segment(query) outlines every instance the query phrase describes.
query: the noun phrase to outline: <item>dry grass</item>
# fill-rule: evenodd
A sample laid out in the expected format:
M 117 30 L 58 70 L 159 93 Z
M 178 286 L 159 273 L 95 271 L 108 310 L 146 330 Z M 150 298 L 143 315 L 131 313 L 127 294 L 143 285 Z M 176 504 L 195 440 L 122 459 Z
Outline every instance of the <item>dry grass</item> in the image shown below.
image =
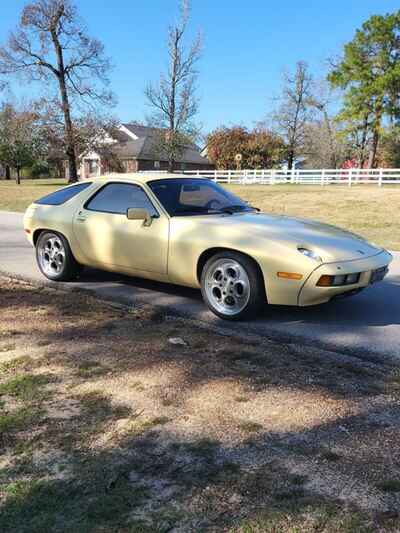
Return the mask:
M 290 185 L 260 186 L 230 186 L 229 189 L 262 210 L 266 212 L 311 218 L 334 224 L 353 231 L 382 246 L 392 250 L 400 250 L 400 187 L 357 186 L 352 188 L 336 186 L 323 187 Z M 29 204 L 36 199 L 66 184 L 63 180 L 23 180 L 19 187 L 13 182 L 0 181 L 0 210 L 17 211 L 24 211 Z
M 58 531 L 79 533 L 110 532 L 280 532 L 313 532 L 396 531 L 400 508 L 399 479 L 400 428 L 398 370 L 312 350 L 294 351 L 290 346 L 230 337 L 199 328 L 199 324 L 168 318 L 146 307 L 126 311 L 110 308 L 85 295 L 44 289 L 0 279 L 0 531 L 26 533 Z M 186 340 L 187 346 L 172 345 L 168 339 L 179 336 Z
M 13 180 L 10 181 L 0 180 L 0 210 L 13 211 L 24 211 L 34 200 L 52 192 L 62 186 L 67 184 L 65 180 L 55 179 L 40 179 L 34 180 L 30 179 L 21 180 L 19 187 Z
M 336 225 L 353 231 L 378 244 L 388 249 L 395 250 L 400 250 L 400 187 L 384 187 L 360 185 L 351 188 L 343 186 L 309 186 L 287 185 L 263 186 L 250 185 L 246 186 L 230 186 L 229 189 L 263 211 L 271 213 L 310 218 Z

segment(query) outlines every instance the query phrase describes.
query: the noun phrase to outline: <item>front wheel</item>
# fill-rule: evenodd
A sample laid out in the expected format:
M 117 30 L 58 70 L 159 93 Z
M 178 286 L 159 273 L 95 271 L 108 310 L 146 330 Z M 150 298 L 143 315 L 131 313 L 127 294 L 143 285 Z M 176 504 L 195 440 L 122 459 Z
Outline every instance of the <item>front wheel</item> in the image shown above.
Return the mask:
M 213 313 L 222 318 L 230 320 L 238 320 L 254 316 L 266 300 L 263 278 L 257 267 L 251 259 L 239 253 L 226 251 L 218 253 L 211 257 L 204 266 L 201 277 L 201 288 L 204 301 Z
M 36 257 L 39 268 L 44 275 L 49 279 L 53 281 L 68 281 L 76 278 L 81 268 L 73 256 L 67 240 L 59 233 L 45 231 L 39 237 L 36 246 Z

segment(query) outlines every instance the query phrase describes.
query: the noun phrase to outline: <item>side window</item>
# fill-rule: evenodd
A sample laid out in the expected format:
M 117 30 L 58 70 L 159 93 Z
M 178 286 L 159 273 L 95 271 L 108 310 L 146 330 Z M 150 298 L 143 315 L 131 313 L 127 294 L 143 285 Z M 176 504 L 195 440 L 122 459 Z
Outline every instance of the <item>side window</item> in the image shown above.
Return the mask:
M 91 182 L 83 182 L 69 187 L 63 188 L 52 193 L 35 201 L 34 203 L 44 205 L 61 205 L 69 200 L 91 185 Z
M 110 183 L 104 187 L 90 199 L 86 205 L 86 209 L 94 211 L 125 215 L 128 208 L 146 208 L 152 216 L 158 214 L 144 190 L 140 187 L 132 184 L 116 183 Z

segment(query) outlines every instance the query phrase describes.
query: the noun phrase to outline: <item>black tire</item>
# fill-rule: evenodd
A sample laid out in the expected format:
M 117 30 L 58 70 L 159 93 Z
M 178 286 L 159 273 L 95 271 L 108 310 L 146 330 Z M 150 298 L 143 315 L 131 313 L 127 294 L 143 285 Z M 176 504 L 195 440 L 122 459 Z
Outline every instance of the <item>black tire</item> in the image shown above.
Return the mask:
M 70 281 L 76 279 L 82 268 L 75 259 L 71 251 L 68 241 L 62 234 L 51 231 L 45 231 L 40 234 L 36 244 L 36 258 L 38 266 L 44 276 L 53 281 Z M 54 261 L 52 261 L 52 255 L 54 255 Z M 50 243 L 54 244 L 50 248 Z
M 230 251 L 222 251 L 209 258 L 202 269 L 201 278 L 201 289 L 203 298 L 206 304 L 213 313 L 222 319 L 237 321 L 254 317 L 266 303 L 264 279 L 257 265 L 252 259 L 238 252 Z M 232 264 L 232 273 L 235 269 L 238 273 L 235 282 L 235 277 L 225 276 L 225 269 L 229 269 Z M 237 302 L 233 305 L 227 305 L 229 299 Z M 224 272 L 222 280 L 217 279 L 221 272 Z M 241 284 L 244 297 L 238 290 Z

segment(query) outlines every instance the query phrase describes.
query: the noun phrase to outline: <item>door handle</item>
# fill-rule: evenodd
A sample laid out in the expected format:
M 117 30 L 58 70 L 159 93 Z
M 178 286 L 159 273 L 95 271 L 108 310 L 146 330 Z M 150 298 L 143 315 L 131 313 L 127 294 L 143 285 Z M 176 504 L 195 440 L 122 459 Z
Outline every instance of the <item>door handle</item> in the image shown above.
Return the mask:
M 77 221 L 82 222 L 84 222 L 86 219 L 86 215 L 84 213 L 80 212 L 79 212 L 77 216 Z

